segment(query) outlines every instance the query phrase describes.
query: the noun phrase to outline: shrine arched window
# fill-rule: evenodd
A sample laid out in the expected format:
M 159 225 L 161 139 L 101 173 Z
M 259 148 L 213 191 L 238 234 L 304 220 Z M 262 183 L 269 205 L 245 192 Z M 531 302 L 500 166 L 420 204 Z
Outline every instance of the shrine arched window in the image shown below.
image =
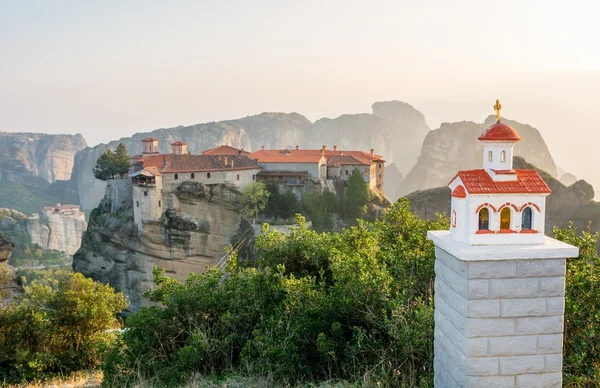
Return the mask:
M 501 210 L 500 217 L 500 229 L 502 230 L 506 230 L 511 229 L 511 212 L 509 207 L 506 207 Z
M 482 208 L 479 212 L 479 218 L 478 229 L 481 230 L 489 230 L 489 220 L 490 216 L 489 209 L 487 208 Z
M 493 160 L 493 155 L 492 151 L 488 151 L 488 162 L 492 162 Z
M 533 213 L 531 207 L 526 207 L 522 212 L 522 222 L 521 229 L 524 230 L 531 230 L 532 228 L 532 223 Z
M 501 162 L 504 163 L 506 158 L 506 151 L 502 151 L 501 154 Z

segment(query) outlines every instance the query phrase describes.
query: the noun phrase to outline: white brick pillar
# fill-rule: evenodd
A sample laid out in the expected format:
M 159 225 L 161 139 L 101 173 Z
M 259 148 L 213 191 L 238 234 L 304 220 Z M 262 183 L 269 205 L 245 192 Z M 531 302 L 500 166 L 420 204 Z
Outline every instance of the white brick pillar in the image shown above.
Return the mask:
M 562 387 L 562 354 L 566 258 L 578 256 L 578 248 L 547 237 L 544 245 L 471 246 L 454 241 L 447 231 L 428 232 L 428 237 L 436 244 L 435 281 L 434 387 Z

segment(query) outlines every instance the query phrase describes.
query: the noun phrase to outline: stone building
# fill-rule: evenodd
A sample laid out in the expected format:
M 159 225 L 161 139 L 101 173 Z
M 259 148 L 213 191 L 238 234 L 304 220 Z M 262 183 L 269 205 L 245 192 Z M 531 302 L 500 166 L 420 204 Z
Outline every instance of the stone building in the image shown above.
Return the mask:
M 142 140 L 144 152 L 140 155 L 131 156 L 132 163 L 129 174 L 131 180 L 134 214 L 134 220 L 139 232 L 143 231 L 144 223 L 159 221 L 166 207 L 167 208 L 176 206 L 177 197 L 173 194 L 183 182 L 197 182 L 205 185 L 218 184 L 231 184 L 240 190 L 247 185 L 255 181 L 257 176 L 261 169 L 256 162 L 248 157 L 247 153 L 237 152 L 231 154 L 221 155 L 218 151 L 201 155 L 189 155 L 186 143 L 178 141 L 171 144 L 172 154 L 161 154 L 157 152 L 159 142 L 153 138 L 146 138 Z
M 450 231 L 429 231 L 428 236 L 436 245 L 435 280 L 434 387 L 562 387 L 562 348 L 563 342 L 566 258 L 578 256 L 578 248 L 544 236 L 545 201 L 550 189 L 535 170 L 516 170 L 512 168 L 513 145 L 521 139 L 515 130 L 500 121 L 500 103 L 496 102 L 497 122 L 484 131 L 478 139 L 484 143 L 484 169 L 461 171 L 448 183 L 451 190 L 451 220 Z
M 84 213 L 80 211 L 80 207 L 77 205 L 59 203 L 54 206 L 47 206 L 43 207 L 40 213 L 28 217 L 26 227 L 32 243 L 39 245 L 41 248 L 60 251 L 72 255 L 80 248 L 82 240 L 82 235 L 87 228 L 87 224 Z
M 296 146 L 295 149 L 269 150 L 262 149 L 248 155 L 253 159 L 265 170 L 260 175 L 261 179 L 270 180 L 277 179 L 282 182 L 290 182 L 297 183 L 299 178 L 297 174 L 301 172 L 306 174 L 306 178 L 314 180 L 336 179 L 347 180 L 355 169 L 359 170 L 368 184 L 370 189 L 376 189 L 383 192 L 384 188 L 384 166 L 385 160 L 372 149 L 369 153 L 361 151 L 344 151 L 335 146 L 330 150 L 325 146 L 317 150 L 305 150 Z

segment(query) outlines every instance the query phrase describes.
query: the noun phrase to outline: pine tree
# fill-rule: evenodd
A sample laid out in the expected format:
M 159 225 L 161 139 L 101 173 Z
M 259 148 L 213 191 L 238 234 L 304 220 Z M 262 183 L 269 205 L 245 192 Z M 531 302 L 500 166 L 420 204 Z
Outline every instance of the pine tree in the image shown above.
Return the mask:
M 117 176 L 122 176 L 128 172 L 130 163 L 130 159 L 124 144 L 120 143 L 115 153 L 112 149 L 109 149 L 100 156 L 93 171 L 96 178 L 104 181 L 115 178 Z
M 120 143 L 116 150 L 115 159 L 115 171 L 116 175 L 122 176 L 129 171 L 130 163 L 130 158 L 128 154 L 127 150 L 124 144 Z

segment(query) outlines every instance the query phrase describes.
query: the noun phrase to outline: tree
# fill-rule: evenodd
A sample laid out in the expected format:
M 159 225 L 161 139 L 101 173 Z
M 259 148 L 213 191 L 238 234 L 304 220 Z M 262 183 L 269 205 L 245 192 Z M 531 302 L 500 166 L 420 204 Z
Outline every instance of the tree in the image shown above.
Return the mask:
M 122 176 L 129 171 L 130 163 L 130 158 L 126 148 L 124 144 L 120 143 L 116 149 L 115 158 L 115 171 L 117 175 Z
M 101 350 L 111 346 L 116 334 L 109 332 L 119 326 L 116 314 L 121 312 L 128 304 L 122 293 L 117 293 L 109 286 L 96 282 L 77 273 L 64 273 L 58 278 L 37 280 L 25 288 L 25 294 L 0 312 L 0 376 L 6 379 L 20 382 L 24 380 L 94 368 L 102 361 Z
M 331 231 L 334 225 L 333 220 L 333 216 L 336 211 L 339 202 L 337 198 L 333 193 L 327 191 L 322 193 L 313 192 L 309 192 L 304 195 L 304 204 L 306 211 L 312 222 L 316 231 Z
M 120 143 L 115 153 L 112 149 L 109 149 L 100 156 L 93 171 L 96 178 L 104 181 L 115 178 L 115 176 L 122 176 L 128 172 L 130 162 L 125 145 Z
M 261 211 L 265 209 L 270 194 L 265 184 L 261 182 L 256 182 L 245 187 L 242 192 L 243 197 L 242 202 L 243 207 L 242 214 L 248 218 L 252 218 L 254 223 L 256 223 L 256 218 Z
M 366 205 L 370 198 L 370 194 L 368 186 L 359 169 L 354 169 L 349 179 L 346 192 L 345 213 L 347 217 L 353 220 L 363 217 L 366 212 Z

